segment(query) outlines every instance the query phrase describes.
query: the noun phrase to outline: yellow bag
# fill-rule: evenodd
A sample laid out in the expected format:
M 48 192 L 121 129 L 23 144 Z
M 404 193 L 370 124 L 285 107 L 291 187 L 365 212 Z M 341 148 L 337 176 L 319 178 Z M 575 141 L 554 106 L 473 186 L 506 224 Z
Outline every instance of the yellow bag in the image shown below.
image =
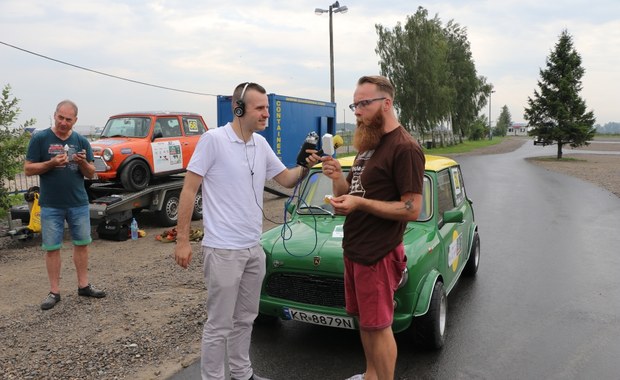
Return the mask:
M 41 232 L 41 209 L 39 205 L 39 194 L 34 192 L 34 200 L 32 208 L 30 212 L 30 220 L 28 225 L 28 229 L 29 229 L 33 232 Z

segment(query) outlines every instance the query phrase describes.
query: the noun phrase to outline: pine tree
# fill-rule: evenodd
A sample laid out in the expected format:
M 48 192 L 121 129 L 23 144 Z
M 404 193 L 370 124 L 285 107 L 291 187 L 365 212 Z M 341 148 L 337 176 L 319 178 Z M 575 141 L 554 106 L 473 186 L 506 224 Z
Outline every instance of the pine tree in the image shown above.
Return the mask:
M 562 159 L 562 146 L 568 143 L 572 148 L 588 144 L 588 140 L 592 139 L 595 133 L 594 123 L 595 119 L 592 111 L 586 112 L 586 104 L 579 94 L 582 89 L 581 80 L 585 72 L 581 64 L 581 58 L 573 46 L 572 37 L 565 29 L 561 34 L 555 49 L 546 60 L 546 70 L 540 70 L 540 79 L 538 85 L 540 92 L 535 90 L 533 99 L 528 96 L 528 106 L 525 110 L 524 117 L 533 128 L 528 134 L 537 136 L 545 141 L 557 142 L 557 159 Z
M 511 115 L 507 105 L 504 105 L 493 132 L 493 136 L 506 136 L 508 130 L 512 123 Z

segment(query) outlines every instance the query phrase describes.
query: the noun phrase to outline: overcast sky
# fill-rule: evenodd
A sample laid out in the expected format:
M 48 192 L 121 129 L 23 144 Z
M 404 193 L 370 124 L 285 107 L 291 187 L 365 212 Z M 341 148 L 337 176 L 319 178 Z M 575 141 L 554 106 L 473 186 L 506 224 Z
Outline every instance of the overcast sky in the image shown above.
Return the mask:
M 325 101 L 330 100 L 329 53 L 329 15 L 315 16 L 314 8 L 327 9 L 331 3 L 304 0 L 292 1 L 210 1 L 181 0 L 169 1 L 0 0 L 0 41 L 48 57 L 109 74 L 151 84 L 211 95 L 196 95 L 145 86 L 78 69 L 0 44 L 0 87 L 9 83 L 22 111 L 20 121 L 36 117 L 38 129 L 49 127 L 55 106 L 61 99 L 70 98 L 80 107 L 78 127 L 103 126 L 109 115 L 129 111 L 152 110 L 175 110 L 201 113 L 210 127 L 217 126 L 216 95 L 229 95 L 238 83 L 250 81 L 262 84 L 269 93 Z M 513 121 L 522 122 L 524 109 L 537 86 L 538 75 L 564 28 L 571 34 L 585 70 L 582 95 L 589 110 L 593 110 L 598 124 L 620 120 L 616 96 L 620 82 L 620 0 L 572 1 L 511 0 L 497 1 L 376 1 L 344 0 L 339 4 L 348 6 L 348 13 L 333 13 L 336 100 L 339 121 L 354 122 L 354 116 L 348 109 L 356 81 L 362 75 L 379 74 L 375 23 L 391 29 L 422 6 L 433 16 L 437 14 L 444 24 L 452 20 L 466 27 L 478 75 L 485 76 L 497 91 L 492 96 L 491 117 L 495 123 L 503 105 L 508 106 Z

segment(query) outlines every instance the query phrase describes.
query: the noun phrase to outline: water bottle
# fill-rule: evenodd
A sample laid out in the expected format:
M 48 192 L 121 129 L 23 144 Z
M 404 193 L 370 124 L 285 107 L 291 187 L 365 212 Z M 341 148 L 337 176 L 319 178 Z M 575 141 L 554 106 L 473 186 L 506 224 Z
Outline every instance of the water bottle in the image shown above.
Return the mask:
M 130 226 L 131 232 L 131 239 L 133 240 L 137 240 L 138 238 L 138 226 L 137 221 L 133 218 Z

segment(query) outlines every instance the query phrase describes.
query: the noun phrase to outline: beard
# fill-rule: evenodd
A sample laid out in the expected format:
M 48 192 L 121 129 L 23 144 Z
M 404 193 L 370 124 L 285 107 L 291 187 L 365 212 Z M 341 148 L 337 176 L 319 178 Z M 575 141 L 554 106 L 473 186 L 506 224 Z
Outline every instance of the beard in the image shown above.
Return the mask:
M 377 112 L 368 119 L 361 118 L 357 119 L 357 127 L 354 134 L 353 141 L 353 145 L 357 151 L 360 153 L 373 150 L 377 147 L 384 133 L 383 129 L 384 123 L 384 118 L 380 108 Z

